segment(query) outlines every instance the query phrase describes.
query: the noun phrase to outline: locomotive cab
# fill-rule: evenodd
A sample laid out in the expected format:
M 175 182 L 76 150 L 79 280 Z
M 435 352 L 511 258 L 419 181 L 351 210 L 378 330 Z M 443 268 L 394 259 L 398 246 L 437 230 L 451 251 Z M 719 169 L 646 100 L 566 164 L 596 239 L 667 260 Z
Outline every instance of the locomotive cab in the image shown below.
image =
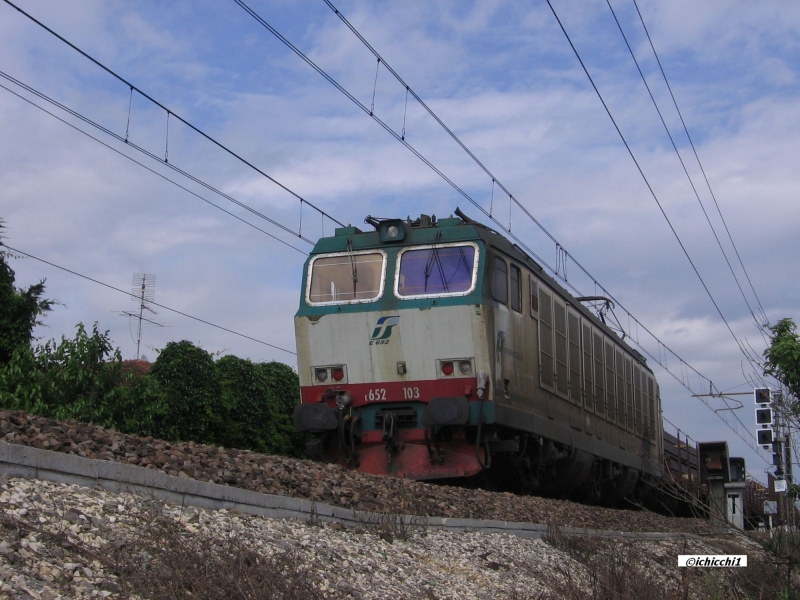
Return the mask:
M 304 294 L 295 320 L 302 404 L 295 409 L 294 424 L 298 429 L 316 434 L 308 449 L 311 456 L 352 465 L 372 473 L 422 479 L 470 476 L 480 472 L 483 450 L 474 446 L 475 433 L 467 430 L 476 425 L 481 401 L 486 399 L 488 369 L 481 317 L 484 247 L 482 241 L 459 219 L 423 218 L 416 221 L 387 220 L 374 222 L 377 231 L 365 233 L 353 227 L 337 229 L 334 237 L 320 240 L 304 268 Z

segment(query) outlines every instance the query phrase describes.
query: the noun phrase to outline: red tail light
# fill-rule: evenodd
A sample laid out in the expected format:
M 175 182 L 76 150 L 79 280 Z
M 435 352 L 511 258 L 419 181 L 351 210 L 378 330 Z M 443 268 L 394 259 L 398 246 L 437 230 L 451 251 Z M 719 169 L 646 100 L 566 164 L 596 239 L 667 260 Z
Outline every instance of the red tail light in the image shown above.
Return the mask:
M 340 381 L 344 378 L 344 374 L 343 369 L 337 368 L 332 371 L 332 376 L 335 381 Z
M 449 376 L 453 374 L 454 370 L 454 366 L 452 362 L 445 362 L 441 364 L 441 370 L 444 375 Z

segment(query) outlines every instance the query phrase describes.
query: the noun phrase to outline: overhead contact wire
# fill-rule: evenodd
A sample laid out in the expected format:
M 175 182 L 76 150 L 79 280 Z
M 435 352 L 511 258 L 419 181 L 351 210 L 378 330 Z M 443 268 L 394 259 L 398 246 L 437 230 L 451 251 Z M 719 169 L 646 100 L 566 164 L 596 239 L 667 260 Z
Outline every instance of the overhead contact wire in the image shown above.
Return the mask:
M 710 291 L 670 220 L 628 143 L 601 94 L 560 19 L 551 3 L 551 0 L 546 0 L 563 33 L 602 104 L 606 112 L 653 198 L 682 250 L 723 322 L 736 342 L 741 351 L 749 362 L 754 363 L 735 334 Z
M 762 331 L 763 325 L 759 321 L 747 298 L 725 250 L 714 227 L 685 164 L 656 100 L 631 47 L 627 37 L 611 4 L 610 0 L 606 0 L 608 6 L 642 80 L 662 124 L 675 152 L 708 224 L 728 266 L 737 286 L 758 329 Z
M 342 223 L 306 199 L 263 171 L 247 160 L 191 123 L 186 120 L 105 65 L 53 30 L 43 23 L 8 0 L 3 0 L 10 6 L 89 60 L 157 106 L 218 147 L 255 171 L 297 199 L 304 202 L 340 226 L 345 227 Z
M 658 207 L 681 248 L 723 322 L 742 353 L 753 369 L 757 371 L 756 366 L 744 347 L 735 334 L 703 279 L 671 222 L 653 189 L 609 109 L 606 103 L 561 21 L 552 5 L 550 0 L 546 0 L 553 14 L 589 81 L 601 102 L 612 123 Z M 726 407 L 730 408 L 729 404 L 723 399 Z M 734 412 L 734 417 L 741 423 L 739 418 Z M 752 433 L 745 429 L 753 437 Z
M 743 262 L 720 208 L 692 139 L 662 65 L 640 11 L 636 0 L 632 0 L 634 5 L 664 80 L 691 147 L 700 169 L 729 238 L 739 262 L 750 286 L 766 324 L 768 325 L 769 321 Z
M 5 86 L 0 84 L 1 88 L 16 96 L 49 115 L 156 175 L 231 216 L 254 228 L 285 245 L 303 254 L 309 254 L 271 234 L 213 203 L 171 179 L 139 162 L 65 120 Z M 172 164 L 163 162 L 158 156 L 128 141 L 126 145 L 140 152 L 215 193 L 294 236 L 310 244 L 314 243 L 310 240 L 303 238 L 287 227 L 259 212 L 238 200 Z M 125 142 L 122 137 L 75 111 L 0 70 L 0 76 L 51 104 L 118 140 Z

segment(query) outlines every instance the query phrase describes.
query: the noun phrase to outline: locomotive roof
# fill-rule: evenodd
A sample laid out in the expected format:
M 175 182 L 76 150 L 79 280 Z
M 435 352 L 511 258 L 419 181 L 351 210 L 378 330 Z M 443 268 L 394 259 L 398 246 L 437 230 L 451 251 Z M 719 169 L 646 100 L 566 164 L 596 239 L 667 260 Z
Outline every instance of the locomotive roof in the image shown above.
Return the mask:
M 618 343 L 622 345 L 646 368 L 652 372 L 646 362 L 646 358 L 622 339 L 558 282 L 546 273 L 542 266 L 518 246 L 499 233 L 483 224 L 471 219 L 456 208 L 457 219 L 452 216 L 437 220 L 435 216 L 421 215 L 419 219 L 384 219 L 368 216 L 364 221 L 376 228 L 374 231 L 365 232 L 351 225 L 336 229 L 333 237 L 320 238 L 310 255 L 390 246 L 404 246 L 481 240 L 487 246 L 524 265 L 559 295 L 574 309 Z M 393 225 L 402 228 L 399 241 L 386 239 L 385 231 Z

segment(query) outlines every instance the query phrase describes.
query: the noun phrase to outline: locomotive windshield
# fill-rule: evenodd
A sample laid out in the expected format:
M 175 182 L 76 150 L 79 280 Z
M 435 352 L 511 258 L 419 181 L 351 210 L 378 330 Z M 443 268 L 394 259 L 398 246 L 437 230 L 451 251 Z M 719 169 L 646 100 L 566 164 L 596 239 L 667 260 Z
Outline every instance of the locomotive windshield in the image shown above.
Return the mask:
M 310 280 L 308 285 L 307 300 L 309 304 L 364 302 L 374 301 L 382 295 L 385 263 L 385 255 L 380 252 L 352 252 L 315 257 L 310 266 Z
M 431 246 L 407 249 L 401 253 L 397 275 L 396 292 L 399 297 L 408 298 L 448 295 L 462 295 L 470 293 L 475 286 L 477 270 L 476 263 L 477 248 L 471 244 Z

